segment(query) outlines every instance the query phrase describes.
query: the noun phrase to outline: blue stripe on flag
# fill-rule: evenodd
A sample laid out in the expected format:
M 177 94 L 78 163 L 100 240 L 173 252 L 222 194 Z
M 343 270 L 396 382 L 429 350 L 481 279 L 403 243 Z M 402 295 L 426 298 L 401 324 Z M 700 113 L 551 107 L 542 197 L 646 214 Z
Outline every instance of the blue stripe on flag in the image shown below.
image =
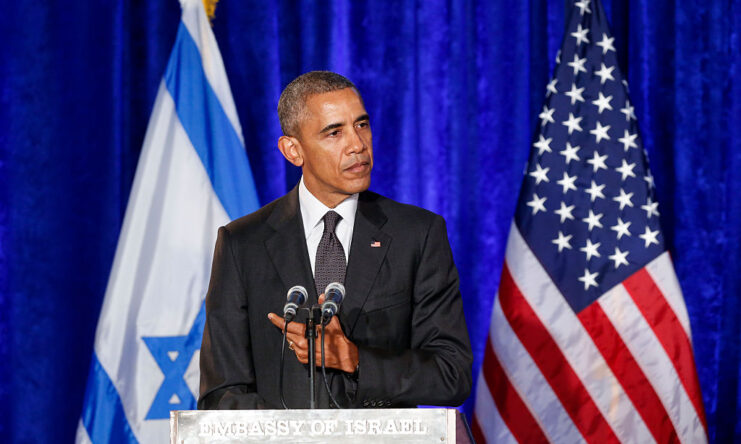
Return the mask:
M 181 21 L 174 47 L 164 77 L 167 88 L 173 98 L 178 116 L 206 170 L 216 193 L 230 218 L 235 219 L 259 208 L 257 196 L 252 175 L 243 145 L 206 77 L 198 48 L 185 26 Z
M 82 422 L 92 443 L 110 443 L 115 444 L 138 443 L 125 415 L 123 406 L 117 390 L 99 361 L 96 353 L 94 353 L 87 385 L 82 414 Z

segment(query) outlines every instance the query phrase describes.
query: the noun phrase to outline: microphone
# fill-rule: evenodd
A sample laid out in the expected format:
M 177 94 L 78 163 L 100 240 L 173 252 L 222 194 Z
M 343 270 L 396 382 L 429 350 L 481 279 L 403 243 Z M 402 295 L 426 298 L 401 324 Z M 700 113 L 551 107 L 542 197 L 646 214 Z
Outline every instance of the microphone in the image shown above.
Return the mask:
M 322 323 L 328 323 L 335 314 L 336 316 L 345 294 L 345 287 L 341 284 L 337 282 L 331 282 L 326 288 L 324 293 L 325 297 L 324 301 L 321 307 L 322 315 Z
M 287 295 L 286 302 L 283 310 L 284 318 L 287 323 L 292 321 L 296 315 L 297 309 L 305 303 L 308 297 L 307 290 L 302 286 L 298 285 L 289 289 Z

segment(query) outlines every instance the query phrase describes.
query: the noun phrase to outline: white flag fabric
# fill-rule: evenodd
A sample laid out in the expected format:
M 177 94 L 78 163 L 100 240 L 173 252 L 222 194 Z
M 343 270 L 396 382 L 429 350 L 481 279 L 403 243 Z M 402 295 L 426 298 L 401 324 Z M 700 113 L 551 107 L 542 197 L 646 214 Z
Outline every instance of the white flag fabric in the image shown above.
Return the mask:
M 246 155 L 240 126 L 220 53 L 200 0 L 181 0 L 182 17 L 175 44 L 157 95 L 138 165 L 97 329 L 93 356 L 77 438 L 77 443 L 160 443 L 169 441 L 169 410 L 195 409 L 199 382 L 198 358 L 205 316 L 204 299 L 209 279 L 212 256 L 218 227 L 258 208 L 257 194 Z

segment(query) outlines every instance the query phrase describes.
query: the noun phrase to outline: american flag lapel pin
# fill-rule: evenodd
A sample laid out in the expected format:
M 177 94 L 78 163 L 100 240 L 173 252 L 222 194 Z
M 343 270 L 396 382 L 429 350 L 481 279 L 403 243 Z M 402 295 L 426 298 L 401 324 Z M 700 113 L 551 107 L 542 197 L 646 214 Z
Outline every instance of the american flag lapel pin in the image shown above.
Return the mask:
M 370 244 L 370 246 L 373 248 L 377 248 L 381 247 L 381 245 L 380 241 L 375 241 Z

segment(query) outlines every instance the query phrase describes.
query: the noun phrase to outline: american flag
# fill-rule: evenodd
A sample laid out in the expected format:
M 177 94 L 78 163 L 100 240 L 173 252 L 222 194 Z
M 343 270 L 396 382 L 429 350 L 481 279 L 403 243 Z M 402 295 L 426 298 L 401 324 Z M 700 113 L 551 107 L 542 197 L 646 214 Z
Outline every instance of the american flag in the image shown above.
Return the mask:
M 689 319 L 678 282 L 660 228 L 654 185 L 638 133 L 637 122 L 617 62 L 614 45 L 600 1 L 575 1 L 553 79 L 548 83 L 545 100 L 508 241 L 499 291 L 495 300 L 474 411 L 473 429 L 477 442 L 512 442 L 605 443 L 614 442 L 707 443 L 706 421 L 693 356 Z

